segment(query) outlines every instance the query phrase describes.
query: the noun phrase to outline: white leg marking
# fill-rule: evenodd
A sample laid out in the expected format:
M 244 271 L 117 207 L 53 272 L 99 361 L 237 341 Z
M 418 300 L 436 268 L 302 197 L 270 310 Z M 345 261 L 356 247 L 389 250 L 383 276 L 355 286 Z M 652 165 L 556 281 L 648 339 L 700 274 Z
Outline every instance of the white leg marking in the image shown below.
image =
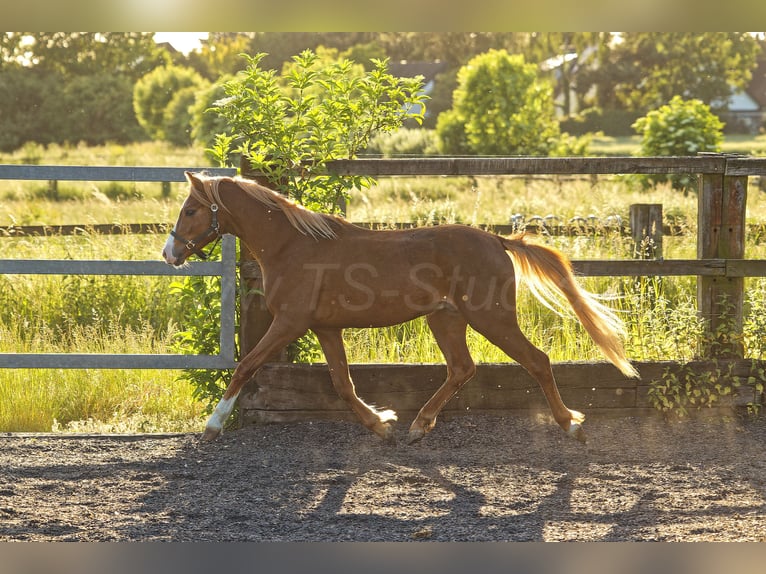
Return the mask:
M 234 396 L 229 399 L 221 399 L 206 423 L 206 428 L 220 432 L 221 431 L 226 420 L 232 412 L 237 396 Z

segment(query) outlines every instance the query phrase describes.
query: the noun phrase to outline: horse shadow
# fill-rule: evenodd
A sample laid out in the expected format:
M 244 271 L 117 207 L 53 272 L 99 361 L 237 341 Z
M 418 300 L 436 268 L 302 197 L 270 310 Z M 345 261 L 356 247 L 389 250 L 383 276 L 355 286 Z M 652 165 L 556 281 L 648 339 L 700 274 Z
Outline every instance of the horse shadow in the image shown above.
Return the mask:
M 650 448 L 626 447 L 627 437 L 613 444 L 582 447 L 552 426 L 531 421 L 523 423 L 510 444 L 501 444 L 499 430 L 509 419 L 472 417 L 448 423 L 417 445 L 386 445 L 354 423 L 326 422 L 265 426 L 227 434 L 221 441 L 207 445 L 190 444 L 179 456 L 188 460 L 186 471 L 169 475 L 165 486 L 146 495 L 140 513 L 155 512 L 167 517 L 162 536 L 169 540 L 426 541 L 514 541 L 731 539 L 766 510 L 764 486 L 758 477 L 763 468 L 743 473 L 728 459 L 719 465 L 708 465 L 710 459 L 700 460 L 698 451 L 666 443 L 660 456 L 656 424 L 650 432 L 656 443 Z M 733 435 L 712 449 L 741 448 L 741 436 Z M 725 533 L 705 525 L 724 521 Z M 648 434 L 638 434 L 637 443 L 648 443 Z M 602 438 L 619 426 L 619 420 L 602 433 Z M 672 431 L 664 438 L 674 443 Z

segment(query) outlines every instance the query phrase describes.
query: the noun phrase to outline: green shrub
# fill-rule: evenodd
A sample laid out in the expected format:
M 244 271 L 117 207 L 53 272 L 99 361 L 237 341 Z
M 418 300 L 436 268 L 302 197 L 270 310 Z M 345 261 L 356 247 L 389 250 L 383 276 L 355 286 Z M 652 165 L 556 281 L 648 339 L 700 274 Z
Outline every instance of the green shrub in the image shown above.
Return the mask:
M 178 92 L 186 88 L 203 89 L 205 82 L 199 73 L 192 69 L 176 66 L 168 66 L 155 69 L 144 76 L 135 84 L 133 95 L 133 104 L 137 120 L 151 138 L 167 140 L 177 128 L 169 123 L 170 118 L 166 115 L 166 111 Z M 191 120 L 187 111 L 187 121 Z
M 472 154 L 488 155 L 547 155 L 555 148 L 559 137 L 559 128 L 554 112 L 552 86 L 547 82 L 539 79 L 536 65 L 525 62 L 522 55 L 511 55 L 504 50 L 490 50 L 471 59 L 458 73 L 458 85 L 453 94 L 453 106 L 451 111 L 442 113 L 437 121 L 437 131 L 440 141 L 440 149 L 447 154 L 464 154 L 467 148 Z
M 370 141 L 365 153 L 378 154 L 386 157 L 410 155 L 432 155 L 438 152 L 435 131 L 422 128 L 401 128 L 395 132 L 376 134 Z
M 166 107 L 163 116 L 163 127 L 164 139 L 174 145 L 181 147 L 189 146 L 192 142 L 191 127 L 192 116 L 190 107 L 194 104 L 198 86 L 190 86 L 177 91 Z
M 191 119 L 191 134 L 193 142 L 205 148 L 209 148 L 214 145 L 216 134 L 226 133 L 228 125 L 225 119 L 218 114 L 214 108 L 215 103 L 226 96 L 224 84 L 233 78 L 230 76 L 224 76 L 215 83 L 204 89 L 197 91 L 195 99 L 190 109 Z
M 245 158 L 253 170 L 267 174 L 270 185 L 310 208 L 321 211 L 334 211 L 352 188 L 367 188 L 373 180 L 365 177 L 327 175 L 325 163 L 335 159 L 351 159 L 367 147 L 371 137 L 377 133 L 397 130 L 407 118 L 422 120 L 424 110 L 421 79 L 394 78 L 387 70 L 387 60 L 373 60 L 374 68 L 367 72 L 349 60 L 331 61 L 322 60 L 309 49 L 293 58 L 293 63 L 285 66 L 283 76 L 279 77 L 273 70 L 262 69 L 260 64 L 265 55 L 245 56 L 249 65 L 243 73 L 225 84 L 226 97 L 213 106 L 228 123 L 228 132 L 220 136 L 213 150 L 219 163 L 225 164 L 230 161 L 229 151 L 235 151 Z
M 641 154 L 648 156 L 677 156 L 694 155 L 700 152 L 720 152 L 723 136 L 723 124 L 711 111 L 708 105 L 697 99 L 686 100 L 676 95 L 668 104 L 650 112 L 632 125 L 641 138 Z M 694 175 L 659 175 L 647 176 L 646 181 L 655 183 L 670 180 L 675 189 L 687 189 L 697 181 Z

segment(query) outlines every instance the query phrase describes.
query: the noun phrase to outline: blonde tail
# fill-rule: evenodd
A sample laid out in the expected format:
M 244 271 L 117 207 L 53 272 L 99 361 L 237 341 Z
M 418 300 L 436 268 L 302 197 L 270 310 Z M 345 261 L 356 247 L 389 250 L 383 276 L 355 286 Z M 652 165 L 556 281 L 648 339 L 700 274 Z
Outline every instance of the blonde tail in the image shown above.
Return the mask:
M 624 325 L 614 311 L 597 301 L 593 295 L 580 288 L 575 278 L 569 261 L 561 252 L 545 246 L 527 243 L 523 234 L 501 239 L 513 262 L 517 271 L 535 297 L 542 303 L 556 312 L 567 311 L 562 296 L 566 299 L 577 317 L 591 337 L 607 358 L 626 376 L 638 378 L 639 374 L 627 358 L 619 335 L 624 332 Z

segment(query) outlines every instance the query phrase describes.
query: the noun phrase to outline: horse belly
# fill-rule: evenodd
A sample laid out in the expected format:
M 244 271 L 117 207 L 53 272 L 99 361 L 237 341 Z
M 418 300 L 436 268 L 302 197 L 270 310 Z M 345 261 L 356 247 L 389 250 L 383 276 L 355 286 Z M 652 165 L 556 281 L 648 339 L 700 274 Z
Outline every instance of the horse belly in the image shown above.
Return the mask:
M 319 303 L 313 311 L 314 318 L 323 325 L 342 327 L 379 327 L 402 323 L 433 311 L 438 304 L 439 298 L 433 294 L 423 293 L 417 290 L 408 289 L 406 285 L 374 285 L 357 283 L 349 288 L 333 292 L 327 292 L 327 296 L 320 298 Z

